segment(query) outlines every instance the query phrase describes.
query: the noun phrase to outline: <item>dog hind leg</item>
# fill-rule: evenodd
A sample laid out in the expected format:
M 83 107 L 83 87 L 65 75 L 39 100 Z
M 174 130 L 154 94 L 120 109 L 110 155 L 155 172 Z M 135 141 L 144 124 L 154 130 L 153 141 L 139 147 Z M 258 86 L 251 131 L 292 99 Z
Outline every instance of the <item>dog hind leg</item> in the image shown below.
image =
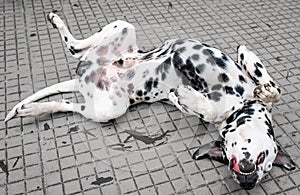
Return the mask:
M 279 101 L 281 96 L 281 91 L 273 79 L 269 74 L 259 58 L 251 51 L 247 49 L 245 45 L 240 45 L 237 50 L 238 54 L 238 62 L 242 67 L 245 74 L 251 78 L 257 87 L 255 88 L 253 92 L 253 96 L 267 103 L 271 102 L 275 103 Z
M 16 116 L 17 116 L 17 110 L 22 110 L 22 106 L 26 104 L 29 104 L 33 102 L 48 96 L 55 94 L 69 92 L 77 92 L 78 90 L 78 83 L 77 85 L 78 80 L 76 79 L 72 79 L 74 80 L 71 80 L 55 84 L 49 87 L 44 88 L 30 96 L 26 98 L 15 106 L 8 114 L 5 119 L 5 123 L 6 122 L 8 121 Z

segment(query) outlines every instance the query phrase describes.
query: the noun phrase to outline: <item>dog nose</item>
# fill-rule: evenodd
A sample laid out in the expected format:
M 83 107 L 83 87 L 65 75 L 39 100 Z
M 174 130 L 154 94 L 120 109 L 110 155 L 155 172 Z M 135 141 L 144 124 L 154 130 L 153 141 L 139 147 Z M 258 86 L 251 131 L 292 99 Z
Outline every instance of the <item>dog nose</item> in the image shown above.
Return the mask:
M 255 164 L 251 163 L 247 160 L 246 159 L 242 159 L 238 164 L 239 168 L 242 173 L 250 173 L 254 172 L 256 168 Z

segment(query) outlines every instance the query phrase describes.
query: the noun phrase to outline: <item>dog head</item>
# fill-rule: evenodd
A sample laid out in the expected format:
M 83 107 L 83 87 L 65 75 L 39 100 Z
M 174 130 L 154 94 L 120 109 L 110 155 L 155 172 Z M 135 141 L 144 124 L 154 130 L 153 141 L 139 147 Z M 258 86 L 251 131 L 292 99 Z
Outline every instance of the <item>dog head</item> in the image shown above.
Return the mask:
M 193 155 L 194 159 L 210 158 L 218 161 L 227 164 L 230 172 L 235 181 L 240 184 L 241 188 L 248 190 L 252 189 L 263 177 L 264 173 L 269 171 L 272 169 L 272 165 L 282 166 L 289 170 L 295 169 L 295 165 L 290 156 L 281 151 L 277 145 L 274 138 L 274 134 L 270 118 L 271 114 L 260 100 L 253 100 L 251 101 L 245 101 L 244 106 L 231 114 L 221 126 L 220 134 L 222 138 L 222 141 L 217 141 L 206 144 L 200 147 Z

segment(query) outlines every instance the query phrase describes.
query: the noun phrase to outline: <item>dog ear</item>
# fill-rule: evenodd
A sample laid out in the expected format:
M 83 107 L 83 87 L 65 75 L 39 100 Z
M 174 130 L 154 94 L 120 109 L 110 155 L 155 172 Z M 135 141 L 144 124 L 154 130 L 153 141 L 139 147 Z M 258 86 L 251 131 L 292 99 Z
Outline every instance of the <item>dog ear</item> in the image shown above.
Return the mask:
M 198 160 L 206 158 L 212 159 L 225 164 L 228 164 L 228 161 L 226 157 L 223 153 L 221 145 L 222 145 L 222 142 L 220 141 L 212 141 L 212 142 L 205 144 L 201 146 L 195 151 L 193 155 L 193 159 Z
M 276 157 L 273 163 L 274 166 L 277 166 L 282 167 L 288 170 L 294 170 L 296 167 L 296 165 L 288 154 L 282 151 L 278 145 L 278 148 L 279 150 Z

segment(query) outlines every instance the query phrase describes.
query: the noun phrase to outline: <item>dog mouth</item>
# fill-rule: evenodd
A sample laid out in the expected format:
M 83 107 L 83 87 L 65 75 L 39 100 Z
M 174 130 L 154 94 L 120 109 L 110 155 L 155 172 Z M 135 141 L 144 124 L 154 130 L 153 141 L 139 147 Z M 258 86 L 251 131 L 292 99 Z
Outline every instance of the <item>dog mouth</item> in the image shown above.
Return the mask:
M 259 178 L 257 173 L 255 171 L 250 174 L 251 173 L 236 173 L 233 171 L 232 170 L 232 174 L 235 181 L 239 184 L 241 188 L 245 190 L 249 190 L 253 189 L 258 182 L 259 181 L 258 178 Z
M 246 190 L 250 190 L 254 188 L 259 179 L 257 172 L 258 169 L 256 164 L 252 163 L 251 163 L 245 159 L 241 160 L 238 164 L 235 157 L 234 157 L 230 160 L 229 167 L 231 174 L 236 182 L 239 183 L 241 188 Z

